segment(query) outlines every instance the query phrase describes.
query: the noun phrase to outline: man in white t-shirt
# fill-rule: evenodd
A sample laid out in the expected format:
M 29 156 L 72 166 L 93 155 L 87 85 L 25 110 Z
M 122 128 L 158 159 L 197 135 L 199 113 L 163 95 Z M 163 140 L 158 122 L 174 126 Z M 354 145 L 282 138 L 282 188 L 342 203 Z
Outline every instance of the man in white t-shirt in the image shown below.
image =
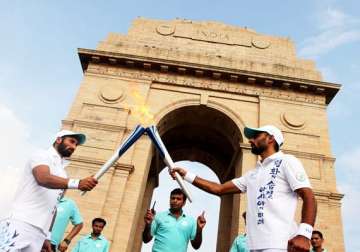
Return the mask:
M 92 177 L 88 177 L 83 179 L 69 179 L 64 168 L 67 166 L 69 161 L 65 159 L 70 157 L 75 150 L 77 146 L 84 143 L 86 139 L 85 135 L 67 130 L 62 130 L 56 134 L 53 145 L 47 150 L 40 151 L 31 156 L 26 165 L 15 196 L 10 218 L 0 224 L 0 251 L 38 252 L 41 250 L 51 252 L 50 242 L 44 242 L 49 235 L 50 227 L 56 211 L 56 206 L 65 189 L 78 189 L 84 191 L 92 190 L 97 185 L 97 180 Z
M 316 203 L 308 177 L 300 161 L 292 155 L 284 154 L 279 150 L 284 140 L 283 136 L 280 130 L 274 126 L 268 125 L 258 128 L 251 128 L 245 127 L 244 134 L 250 141 L 252 154 L 261 156 L 255 168 L 246 173 L 241 177 L 220 184 L 203 179 L 188 171 L 182 168 L 177 168 L 173 169 L 171 174 L 174 178 L 174 172 L 178 172 L 187 181 L 199 188 L 213 194 L 220 196 L 226 194 L 243 193 L 247 192 L 247 199 L 248 203 L 247 207 L 246 226 L 249 250 L 253 252 L 262 252 L 289 251 L 293 252 L 304 251 L 309 251 L 310 247 L 310 241 L 316 216 Z M 302 198 L 303 202 L 302 209 L 301 223 L 298 227 L 294 219 L 298 197 Z

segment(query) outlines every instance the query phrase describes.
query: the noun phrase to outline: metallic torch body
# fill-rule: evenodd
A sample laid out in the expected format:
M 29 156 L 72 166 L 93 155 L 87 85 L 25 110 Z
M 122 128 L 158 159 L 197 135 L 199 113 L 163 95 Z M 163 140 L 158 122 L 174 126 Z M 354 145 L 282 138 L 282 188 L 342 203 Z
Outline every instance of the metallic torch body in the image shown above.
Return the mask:
M 170 171 L 176 167 L 166 148 L 162 141 L 158 132 L 155 126 L 151 126 L 146 129 L 138 124 L 135 130 L 131 134 L 119 147 L 110 158 L 105 163 L 94 176 L 95 179 L 99 180 L 116 162 L 142 135 L 146 132 L 151 139 L 156 148 L 159 152 L 162 157 L 164 162 Z M 175 178 L 177 182 L 183 191 L 186 195 L 190 202 L 192 202 L 192 197 L 181 176 L 177 173 L 175 173 Z M 85 192 L 82 192 L 81 195 L 85 195 Z
M 159 152 L 168 168 L 170 172 L 174 167 L 175 169 L 175 165 L 166 148 L 162 141 L 158 132 L 155 126 L 151 126 L 147 128 L 146 127 L 146 132 L 153 142 L 156 148 Z M 175 173 L 175 178 L 177 182 L 183 191 L 186 195 L 190 202 L 192 202 L 192 197 L 181 176 L 177 173 Z
M 139 125 L 137 125 L 135 129 L 130 135 L 119 147 L 114 153 L 99 170 L 94 176 L 95 179 L 99 180 L 116 162 L 145 132 L 145 128 Z M 81 196 L 85 194 L 84 190 L 81 194 Z

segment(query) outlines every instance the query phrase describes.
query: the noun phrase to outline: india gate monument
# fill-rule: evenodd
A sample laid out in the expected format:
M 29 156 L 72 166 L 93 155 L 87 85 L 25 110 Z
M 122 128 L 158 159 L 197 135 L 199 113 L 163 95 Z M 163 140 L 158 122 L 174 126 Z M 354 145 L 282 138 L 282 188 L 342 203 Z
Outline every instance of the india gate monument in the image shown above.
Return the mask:
M 297 58 L 294 44 L 290 39 L 257 33 L 252 29 L 228 25 L 218 22 L 194 21 L 181 19 L 169 20 L 159 20 L 136 18 L 126 35 L 111 33 L 93 49 L 78 49 L 84 76 L 69 112 L 62 122 L 62 128 L 82 132 L 87 135 L 87 142 L 75 152 L 68 170 L 70 177 L 84 177 L 95 173 L 139 123 L 139 106 L 146 106 L 153 116 L 152 122 L 157 128 L 162 139 L 174 161 L 187 160 L 203 163 L 213 171 L 221 183 L 239 176 L 255 166 L 257 159 L 243 133 L 245 126 L 256 127 L 270 123 L 281 129 L 286 139 L 282 151 L 294 155 L 301 160 L 310 178 L 318 206 L 315 228 L 323 232 L 328 250 L 338 252 L 345 251 L 341 215 L 341 200 L 343 195 L 337 191 L 334 163 L 335 159 L 331 151 L 327 113 L 327 107 L 339 90 L 340 85 L 323 81 L 313 61 Z M 69 191 L 69 196 L 76 200 L 85 221 L 85 227 L 90 227 L 93 217 L 102 217 L 109 221 L 103 233 L 110 242 L 112 252 L 137 252 L 141 250 L 145 211 L 150 206 L 153 190 L 158 186 L 159 174 L 165 166 L 148 137 L 143 135 L 101 179 L 95 189 L 84 196 L 75 191 Z M 241 215 L 246 208 L 246 194 L 221 196 L 217 244 L 213 251 L 227 252 L 234 238 L 245 230 Z M 300 222 L 301 199 L 296 218 Z

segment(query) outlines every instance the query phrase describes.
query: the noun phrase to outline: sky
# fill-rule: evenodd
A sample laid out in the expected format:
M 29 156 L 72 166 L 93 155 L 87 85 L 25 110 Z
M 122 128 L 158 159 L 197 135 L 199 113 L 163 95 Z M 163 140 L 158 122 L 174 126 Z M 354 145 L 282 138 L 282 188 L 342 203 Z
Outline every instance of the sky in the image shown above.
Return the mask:
M 128 1 L 80 1 L 33 1 L 1 0 L 0 18 L 0 135 L 2 142 L 0 146 L 0 188 L 0 216 L 6 214 L 6 206 L 11 200 L 18 176 L 28 155 L 34 150 L 49 146 L 51 138 L 61 126 L 61 120 L 65 118 L 83 77 L 77 53 L 77 48 L 95 48 L 97 43 L 105 38 L 109 32 L 127 33 L 132 21 L 139 16 L 158 19 L 184 18 L 194 20 L 210 20 L 223 22 L 227 24 L 252 28 L 259 33 L 290 38 L 296 45 L 298 57 L 315 60 L 317 67 L 322 73 L 325 81 L 342 84 L 342 88 L 328 107 L 329 127 L 333 154 L 336 158 L 336 169 L 338 190 L 345 194 L 342 207 L 345 240 L 347 251 L 360 251 L 360 220 L 359 216 L 360 202 L 360 169 L 357 163 L 360 158 L 360 119 L 357 105 L 360 95 L 359 75 L 360 71 L 360 2 L 356 0 L 342 1 L 338 0 L 270 1 L 207 1 L 203 0 L 143 1 L 138 0 Z

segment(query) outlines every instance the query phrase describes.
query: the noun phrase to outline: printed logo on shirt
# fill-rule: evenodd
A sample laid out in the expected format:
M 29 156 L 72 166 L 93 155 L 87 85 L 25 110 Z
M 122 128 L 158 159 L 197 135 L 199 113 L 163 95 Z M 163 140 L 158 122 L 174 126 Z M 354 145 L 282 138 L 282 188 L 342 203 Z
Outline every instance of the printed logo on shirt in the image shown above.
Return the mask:
M 299 182 L 304 182 L 306 180 L 306 176 L 304 172 L 298 172 L 298 174 L 297 172 L 295 176 L 296 178 Z
M 101 247 L 101 244 L 100 243 L 96 243 L 96 247 L 99 248 Z
M 252 171 L 250 175 L 251 180 L 252 179 L 256 179 L 256 178 L 258 171 L 256 170 L 257 171 Z
M 275 166 L 278 167 L 281 165 L 282 161 L 280 158 L 279 160 L 275 160 Z

